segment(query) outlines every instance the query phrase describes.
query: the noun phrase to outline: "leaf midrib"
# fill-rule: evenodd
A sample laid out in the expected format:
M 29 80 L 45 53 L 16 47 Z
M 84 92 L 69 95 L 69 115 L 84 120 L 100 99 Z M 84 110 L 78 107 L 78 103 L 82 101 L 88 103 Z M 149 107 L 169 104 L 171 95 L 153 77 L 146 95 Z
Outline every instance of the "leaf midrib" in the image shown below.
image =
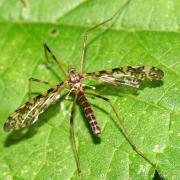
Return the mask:
M 0 25 L 11 25 L 9 24 L 18 25 L 46 25 L 59 26 L 63 26 L 69 28 L 81 28 L 87 30 L 88 28 L 92 28 L 94 26 L 98 24 L 93 24 L 88 26 L 86 25 L 82 25 L 68 24 L 56 22 L 42 21 L 44 22 L 27 21 L 1 21 L 0 19 Z M 104 30 L 109 29 L 107 30 L 111 30 L 115 32 L 133 32 L 131 33 L 139 32 L 137 33 L 144 32 L 148 32 L 171 33 L 175 33 L 180 34 L 180 31 L 178 30 L 174 30 L 156 29 L 139 28 L 131 27 L 122 27 L 117 29 L 117 28 L 108 27 L 105 25 L 101 26 L 103 27 L 98 27 L 95 31 L 99 29 Z M 100 21 L 99 23 L 101 23 Z

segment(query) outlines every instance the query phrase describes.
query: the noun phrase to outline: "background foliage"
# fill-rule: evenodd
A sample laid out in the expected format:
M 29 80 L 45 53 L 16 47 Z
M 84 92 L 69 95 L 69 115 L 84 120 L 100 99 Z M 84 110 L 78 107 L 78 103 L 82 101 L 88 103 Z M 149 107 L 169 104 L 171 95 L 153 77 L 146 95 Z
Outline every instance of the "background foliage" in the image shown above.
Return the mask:
M 131 88 L 97 85 L 97 93 L 104 95 L 112 100 L 137 146 L 159 167 L 165 179 L 178 179 L 180 175 L 180 140 L 180 125 L 179 121 L 180 111 L 180 54 L 180 36 L 179 32 L 180 18 L 180 2 L 176 0 L 144 0 L 133 0 L 122 12 L 114 22 L 113 26 L 106 25 L 91 34 L 85 67 L 86 71 L 92 71 L 128 65 L 153 65 L 161 68 L 166 73 L 162 83 L 144 83 L 138 91 Z M 8 115 L 12 112 L 21 104 L 28 100 L 28 77 L 34 77 L 56 83 L 64 78 L 54 66 L 47 67 L 42 45 L 45 41 L 49 45 L 58 58 L 66 64 L 73 64 L 74 68 L 79 68 L 79 62 L 82 44 L 83 33 L 86 29 L 110 17 L 126 1 L 116 0 L 112 1 L 98 0 L 51 0 L 22 0 L 12 1 L 0 0 L 0 113 L 0 122 L 1 128 Z M 8 134 L 0 130 L 0 141 L 0 179 L 77 179 L 77 172 L 70 139 L 69 124 L 69 119 L 72 97 L 69 101 L 61 100 L 51 107 L 40 117 L 38 122 L 27 130 Z M 152 179 L 154 171 L 150 165 L 135 153 L 122 135 L 115 117 L 106 103 L 98 99 L 89 98 L 102 130 L 102 134 L 99 142 L 92 136 L 85 118 L 77 105 L 75 120 L 76 137 L 78 145 L 78 149 L 82 170 L 83 179 L 134 179 Z M 35 84 L 33 88 L 35 92 L 44 92 L 48 87 Z M 99 84 L 95 82 L 87 82 L 91 84 Z

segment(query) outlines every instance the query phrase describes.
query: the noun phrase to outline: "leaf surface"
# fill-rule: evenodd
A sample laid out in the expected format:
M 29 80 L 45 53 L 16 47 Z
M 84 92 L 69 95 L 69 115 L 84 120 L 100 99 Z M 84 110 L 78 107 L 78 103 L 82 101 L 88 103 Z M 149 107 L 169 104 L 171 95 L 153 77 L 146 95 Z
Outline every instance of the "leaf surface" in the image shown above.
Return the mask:
M 94 81 L 86 81 L 91 85 L 96 85 L 96 92 L 112 100 L 118 113 L 123 120 L 133 140 L 146 156 L 156 163 L 165 179 L 178 179 L 180 175 L 180 148 L 179 133 L 180 125 L 179 121 L 180 111 L 180 45 L 179 23 L 180 15 L 179 10 L 180 4 L 178 0 L 158 1 L 145 1 L 137 0 L 131 2 L 113 22 L 103 26 L 92 33 L 89 38 L 88 49 L 85 64 L 85 72 L 95 71 L 130 65 L 139 65 L 156 66 L 162 69 L 165 74 L 163 82 L 146 82 L 137 90 L 128 87 L 104 85 Z M 28 78 L 32 77 L 52 82 L 56 84 L 64 79 L 63 74 L 54 66 L 48 66 L 44 54 L 42 44 L 46 42 L 59 60 L 67 65 L 71 64 L 79 70 L 83 33 L 86 29 L 110 17 L 125 1 L 116 0 L 112 2 L 103 0 L 93 1 L 78 0 L 68 1 L 58 0 L 48 1 L 30 1 L 22 0 L 10 2 L 1 0 L 0 5 L 0 110 L 0 124 L 2 128 L 4 123 L 10 113 L 28 100 Z M 73 95 L 68 101 L 64 99 L 65 90 L 62 94 L 62 99 L 52 106 L 39 117 L 39 121 L 28 129 L 20 132 L 7 133 L 0 131 L 1 142 L 0 147 L 0 179 L 78 179 L 77 171 L 70 139 L 69 120 Z M 135 153 L 122 134 L 117 120 L 107 103 L 101 100 L 88 97 L 102 130 L 101 139 L 95 139 L 90 131 L 85 118 L 77 104 L 75 115 L 75 131 L 82 174 L 82 179 L 137 179 L 152 179 L 155 170 L 141 157 Z M 34 92 L 45 92 L 49 87 L 35 83 L 32 88 Z

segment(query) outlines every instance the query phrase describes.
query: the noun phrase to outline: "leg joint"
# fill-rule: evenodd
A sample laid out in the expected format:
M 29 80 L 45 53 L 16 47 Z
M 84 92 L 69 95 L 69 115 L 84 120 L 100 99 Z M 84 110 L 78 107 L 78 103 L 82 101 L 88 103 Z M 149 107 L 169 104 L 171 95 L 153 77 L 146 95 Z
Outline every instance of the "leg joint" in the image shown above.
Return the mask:
M 108 102 L 111 101 L 107 98 L 99 95 L 96 96 Z

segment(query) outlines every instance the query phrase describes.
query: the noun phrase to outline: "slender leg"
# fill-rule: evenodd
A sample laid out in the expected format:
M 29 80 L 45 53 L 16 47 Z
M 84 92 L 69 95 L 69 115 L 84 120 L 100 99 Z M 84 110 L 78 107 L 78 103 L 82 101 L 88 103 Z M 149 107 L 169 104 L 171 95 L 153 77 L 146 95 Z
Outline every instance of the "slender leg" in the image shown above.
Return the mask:
M 80 164 L 79 160 L 78 155 L 76 144 L 75 138 L 74 127 L 74 112 L 77 98 L 77 94 L 76 94 L 73 101 L 71 113 L 70 122 L 71 139 L 72 141 L 73 149 L 76 162 L 77 169 L 79 174 L 80 174 L 81 170 L 80 169 Z
M 49 85 L 50 86 L 51 86 L 49 82 L 41 80 L 34 78 L 30 77 L 29 80 L 29 100 L 33 99 L 32 98 L 32 82 L 35 82 Z
M 66 78 L 67 76 L 67 75 L 65 71 L 61 62 L 59 62 L 55 56 L 47 45 L 48 44 L 43 44 L 46 57 L 47 61 L 50 62 L 49 57 L 48 59 L 48 54 L 51 56 L 58 67 L 62 72 L 65 76 Z
M 158 169 L 157 168 L 156 164 L 155 164 L 142 153 L 136 146 L 129 134 L 123 122 L 115 109 L 113 105 L 109 99 L 100 95 L 95 94 L 93 93 L 89 93 L 85 92 L 85 94 L 92 96 L 94 96 L 103 100 L 109 103 L 110 106 L 112 110 L 116 116 L 121 126 L 121 131 L 122 129 L 123 134 L 126 138 L 128 142 L 129 142 L 131 146 L 137 154 L 138 154 L 142 157 L 149 163 L 150 163 L 155 170 L 157 170 L 158 174 L 159 172 L 160 177 L 162 177 L 160 174 Z
M 101 26 L 107 23 L 108 22 L 109 22 L 114 19 L 114 18 L 120 11 L 123 7 L 129 4 L 130 0 L 128 0 L 120 9 L 119 8 L 117 12 L 115 12 L 115 13 L 112 17 L 92 27 L 88 29 L 84 32 L 83 39 L 83 46 L 81 56 L 81 61 L 80 66 L 81 70 L 81 74 L 83 73 L 84 63 L 86 50 L 88 37 L 89 33 Z

